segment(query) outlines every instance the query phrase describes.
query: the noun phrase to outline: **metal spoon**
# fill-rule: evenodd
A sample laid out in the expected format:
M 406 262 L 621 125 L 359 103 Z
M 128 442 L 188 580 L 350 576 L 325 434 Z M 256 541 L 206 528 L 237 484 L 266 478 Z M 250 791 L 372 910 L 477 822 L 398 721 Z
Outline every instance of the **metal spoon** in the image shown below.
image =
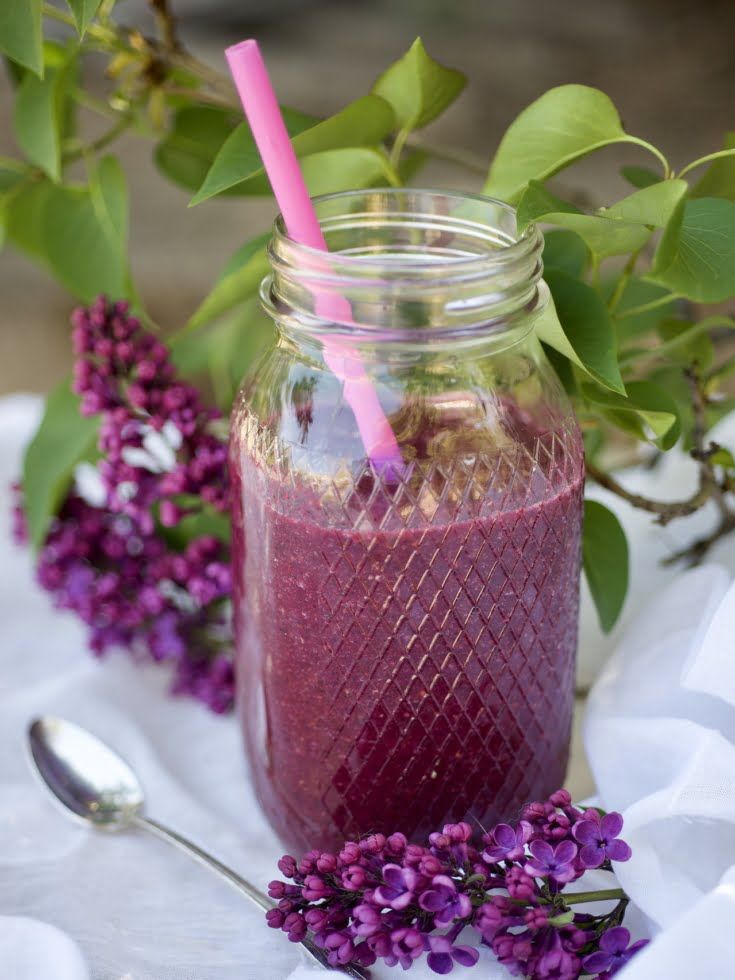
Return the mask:
M 192 842 L 150 818 L 143 816 L 144 795 L 139 780 L 127 764 L 106 745 L 86 730 L 61 718 L 46 716 L 32 721 L 28 730 L 28 744 L 35 769 L 54 796 L 73 817 L 100 830 L 116 832 L 132 828 L 146 830 L 183 851 L 199 863 L 213 870 L 265 912 L 277 904 L 243 878 Z M 313 960 L 326 969 L 333 969 L 328 963 L 326 951 L 320 948 L 308 937 L 301 943 Z M 348 964 L 335 969 L 353 978 L 369 978 L 369 971 L 355 964 Z

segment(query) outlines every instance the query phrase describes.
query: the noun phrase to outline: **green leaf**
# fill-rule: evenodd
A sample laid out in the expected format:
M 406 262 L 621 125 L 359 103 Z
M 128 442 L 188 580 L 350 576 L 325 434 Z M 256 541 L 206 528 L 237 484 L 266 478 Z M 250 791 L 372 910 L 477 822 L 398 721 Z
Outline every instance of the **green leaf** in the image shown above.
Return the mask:
M 167 177 L 187 190 L 193 192 L 201 186 L 218 152 L 237 124 L 237 118 L 233 112 L 209 106 L 187 106 L 174 113 L 172 128 L 158 145 L 154 153 L 154 160 L 159 170 Z
M 724 447 L 720 447 L 709 458 L 711 463 L 722 466 L 728 469 L 735 469 L 735 458 L 730 450 Z
M 193 513 L 185 515 L 174 527 L 159 527 L 158 532 L 170 547 L 178 551 L 184 551 L 190 542 L 196 538 L 204 536 L 212 536 L 227 544 L 231 541 L 231 525 L 229 517 L 202 503 L 199 498 L 194 498 L 193 505 L 198 508 Z M 177 497 L 173 497 L 173 502 L 178 503 Z M 183 502 L 180 506 L 186 506 Z
M 466 78 L 461 72 L 444 66 L 430 57 L 424 48 L 421 38 L 417 38 L 404 56 L 388 68 L 377 80 L 371 89 L 372 93 L 383 98 L 393 107 L 397 124 L 400 129 L 408 131 L 422 128 L 437 117 L 459 96 L 466 84 Z
M 30 72 L 26 73 L 18 89 L 14 109 L 14 126 L 18 143 L 30 162 L 41 168 L 52 180 L 59 182 L 61 175 L 61 134 L 63 118 L 63 83 L 65 76 L 64 71 L 47 69 L 43 80 Z
M 651 232 L 644 226 L 596 215 L 555 213 L 544 216 L 543 220 L 576 233 L 584 240 L 590 250 L 599 260 L 614 255 L 626 255 L 641 248 L 650 237 Z
M 388 183 L 388 164 L 384 153 L 373 148 L 356 147 L 321 152 L 304 157 L 301 162 L 302 170 L 307 187 L 311 196 L 315 196 L 347 190 L 382 185 Z
M 244 252 L 244 261 L 235 268 L 221 277 L 187 323 L 185 330 L 194 330 L 218 317 L 246 299 L 256 294 L 262 280 L 267 274 L 270 268 L 264 245 L 270 236 L 266 234 L 248 245 L 253 247 L 252 253 Z
M 555 916 L 548 919 L 548 924 L 557 928 L 569 924 L 573 922 L 575 913 L 573 909 L 569 909 L 568 911 Z
M 735 203 L 719 198 L 701 198 L 685 202 L 680 227 L 662 238 L 652 272 L 648 278 L 693 301 L 704 303 L 717 303 L 728 299 L 735 294 Z
M 674 319 L 663 320 L 658 326 L 657 331 L 663 343 L 657 346 L 656 354 L 686 366 L 694 365 L 701 370 L 708 370 L 714 359 L 714 346 L 708 331 L 715 329 L 720 321 L 719 317 L 704 319 L 695 323 Z
M 710 197 L 723 198 L 735 203 L 735 157 L 732 156 L 713 161 L 700 179 L 690 192 L 691 197 L 696 198 Z M 735 149 L 735 132 L 731 132 L 726 135 L 723 149 Z
M 43 204 L 42 217 L 43 248 L 45 256 L 60 281 L 84 302 L 90 302 L 101 292 L 115 298 L 130 296 L 130 284 L 125 250 L 127 198 L 122 171 L 111 157 L 103 161 L 89 188 L 50 187 Z
M 41 16 L 42 0 L 4 0 L 0 5 L 0 50 L 15 62 L 29 69 L 41 78 L 43 74 L 43 62 Z
M 64 499 L 71 481 L 74 468 L 90 451 L 96 442 L 99 419 L 80 416 L 79 399 L 71 390 L 68 379 L 48 396 L 42 422 L 25 454 L 22 478 L 25 514 L 32 546 L 37 550 L 43 542 L 51 519 L 55 515 Z
M 542 344 L 545 354 L 555 371 L 566 393 L 571 397 L 577 395 L 577 383 L 572 364 L 570 360 L 551 347 L 546 344 Z
M 334 116 L 315 125 L 311 125 L 311 118 L 294 113 L 284 114 L 295 152 L 300 157 L 327 150 L 377 144 L 392 130 L 394 123 L 393 111 L 385 100 L 373 94 L 354 101 Z M 218 153 L 202 185 L 189 205 L 195 205 L 232 187 L 241 187 L 246 181 L 263 174 L 260 158 L 248 127 L 243 122 L 228 137 Z
M 676 256 L 679 245 L 681 229 L 687 204 L 687 198 L 681 198 L 663 229 L 663 233 L 656 248 L 651 265 L 651 273 L 654 277 L 660 272 L 668 268 L 673 262 Z
M 657 300 L 668 294 L 669 290 L 636 277 L 632 277 L 626 286 L 616 309 L 614 319 L 616 334 L 620 342 L 639 336 L 656 329 L 662 319 L 673 316 L 676 309 L 676 300 L 672 297 L 670 302 L 645 312 L 627 316 L 627 311 Z
M 100 5 L 101 0 L 66 0 L 73 14 L 79 35 L 83 36 L 88 26 L 95 16 Z
M 616 425 L 636 438 L 654 443 L 663 450 L 668 450 L 677 442 L 681 432 L 677 404 L 666 389 L 649 381 L 631 381 L 626 384 L 627 397 L 594 385 L 582 384 L 582 394 L 590 404 L 602 410 L 602 414 Z
M 218 324 L 219 331 L 217 341 L 211 348 L 209 368 L 213 380 L 218 405 L 223 412 L 229 413 L 235 395 L 245 375 L 266 348 L 272 344 L 275 330 L 274 321 L 261 309 L 258 299 L 252 299 Z
M 613 255 L 627 254 L 641 247 L 651 235 L 646 228 L 607 216 L 582 214 L 575 206 L 556 197 L 537 181 L 532 180 L 522 194 L 517 207 L 519 233 L 532 221 L 540 221 L 560 226 L 579 235 L 598 260 Z
M 633 186 L 637 188 L 644 188 L 657 183 L 662 180 L 662 177 L 649 169 L 641 166 L 623 166 L 620 171 L 621 175 Z
M 401 158 L 398 165 L 398 172 L 399 178 L 402 184 L 409 184 L 421 171 L 430 158 L 429 153 L 423 150 L 414 148 L 404 148 Z
M 98 165 L 91 171 L 89 187 L 91 199 L 100 224 L 112 246 L 118 249 L 123 257 L 127 248 L 128 226 L 128 214 L 129 210 L 127 184 L 123 170 L 117 158 L 111 155 L 107 155 L 99 161 Z
M 529 223 L 534 222 L 547 215 L 568 213 L 578 215 L 582 213 L 577 207 L 557 197 L 548 190 L 543 184 L 536 180 L 531 180 L 521 195 L 516 208 L 517 228 L 519 234 L 523 232 Z
M 535 329 L 540 339 L 566 357 L 600 383 L 614 391 L 624 393 L 625 389 L 617 362 L 615 333 L 609 313 L 599 294 L 588 285 L 557 269 L 551 269 L 544 275 L 554 300 L 536 322 Z
M 573 84 L 551 89 L 525 109 L 508 128 L 493 159 L 483 193 L 514 203 L 530 180 L 545 180 L 587 154 L 611 144 L 639 141 L 625 133 L 618 113 L 612 101 L 601 91 L 586 86 Z
M 243 267 L 254 255 L 262 250 L 269 243 L 271 236 L 271 232 L 266 232 L 246 242 L 239 248 L 233 254 L 225 265 L 218 277 L 216 283 L 220 282 L 232 273 L 235 273 Z
M 545 269 L 550 270 L 555 269 L 566 273 L 575 278 L 580 278 L 583 274 L 587 264 L 588 256 L 588 250 L 583 240 L 574 232 L 562 230 L 552 230 L 544 233 L 544 240 L 543 261 Z
M 274 335 L 274 324 L 261 308 L 257 298 L 251 296 L 228 313 L 220 317 L 213 325 L 197 330 L 183 330 L 171 340 L 173 359 L 179 371 L 186 377 L 199 377 L 207 372 L 210 376 L 217 403 L 223 412 L 229 412 L 234 396 L 245 373 L 267 345 L 271 343 Z
M 613 628 L 621 612 L 628 588 L 629 560 L 626 536 L 615 514 L 599 502 L 585 499 L 582 549 L 584 571 L 603 631 L 607 633 Z
M 29 185 L 13 195 L 6 207 L 6 229 L 8 237 L 15 246 L 30 254 L 34 259 L 47 260 L 45 243 L 43 217 L 47 198 L 53 187 L 47 180 L 40 180 Z
M 607 217 L 662 228 L 668 224 L 688 190 L 688 185 L 685 180 L 671 179 L 653 184 L 634 193 L 601 212 Z

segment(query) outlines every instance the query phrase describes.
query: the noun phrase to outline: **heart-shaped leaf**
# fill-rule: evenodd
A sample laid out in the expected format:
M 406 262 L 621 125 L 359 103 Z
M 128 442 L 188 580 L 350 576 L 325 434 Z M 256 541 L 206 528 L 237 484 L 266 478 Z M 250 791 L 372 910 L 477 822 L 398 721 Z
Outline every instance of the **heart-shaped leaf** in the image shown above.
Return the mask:
M 122 171 L 115 158 L 107 157 L 92 175 L 89 188 L 50 186 L 43 201 L 41 220 L 43 254 L 57 276 L 73 293 L 85 302 L 90 302 L 101 292 L 113 297 L 123 297 L 131 294 L 126 252 L 127 220 L 127 192 Z
M 42 28 L 41 23 L 42 0 L 4 0 L 0 5 L 0 50 L 16 63 L 29 69 L 41 78 L 43 74 Z
M 307 187 L 311 196 L 315 196 L 347 190 L 386 184 L 389 180 L 387 159 L 382 151 L 368 147 L 351 147 L 315 153 L 301 159 L 301 165 Z
M 13 195 L 5 210 L 6 226 L 7 235 L 14 245 L 23 250 L 33 257 L 42 261 L 47 261 L 44 235 L 43 218 L 47 198 L 54 188 L 48 180 L 41 180 L 28 185 Z
M 218 152 L 239 121 L 233 112 L 211 106 L 186 106 L 175 113 L 171 129 L 155 149 L 154 158 L 157 167 L 167 177 L 187 190 L 196 191 L 202 184 Z
M 655 443 L 661 449 L 668 450 L 677 442 L 681 432 L 677 404 L 666 389 L 648 381 L 631 381 L 626 384 L 627 397 L 594 385 L 582 384 L 582 394 L 587 401 L 615 424 L 638 439 Z
M 702 303 L 719 303 L 735 295 L 735 203 L 721 198 L 701 198 L 686 201 L 680 215 L 681 220 L 678 227 L 667 228 L 659 247 L 650 280 L 667 287 L 680 296 Z
M 529 223 L 544 219 L 546 215 L 555 214 L 582 214 L 579 208 L 559 198 L 548 190 L 540 181 L 530 180 L 523 192 L 516 206 L 516 212 L 517 226 L 519 234 L 523 232 Z
M 615 143 L 632 142 L 647 145 L 624 131 L 618 112 L 611 100 L 599 90 L 581 85 L 572 84 L 551 89 L 525 109 L 508 128 L 493 159 L 483 193 L 511 202 L 517 200 L 529 180 L 544 180 L 591 152 Z
M 61 142 L 67 120 L 66 107 L 69 83 L 73 77 L 74 64 L 70 60 L 54 67 L 47 65 L 44 77 L 40 78 L 30 72 L 26 72 L 17 89 L 14 110 L 14 129 L 19 144 L 30 162 L 42 169 L 52 180 L 58 182 L 61 176 Z M 56 62 L 58 49 L 50 48 Z
M 713 161 L 700 179 L 691 190 L 691 197 L 696 198 L 709 197 L 724 198 L 735 203 L 735 156 L 729 156 Z M 726 136 L 723 148 L 727 150 L 735 150 L 735 132 L 730 132 Z
M 584 503 L 584 518 L 582 547 L 584 571 L 603 631 L 608 633 L 615 624 L 623 607 L 628 587 L 629 569 L 628 547 L 625 533 L 614 513 L 597 501 L 587 499 Z
M 386 100 L 393 108 L 397 125 L 401 129 L 409 131 L 422 128 L 442 113 L 458 96 L 466 86 L 466 77 L 460 72 L 442 65 L 428 55 L 419 37 L 404 56 L 388 68 L 376 81 L 371 91 Z
M 296 154 L 301 157 L 326 150 L 350 147 L 363 147 L 378 144 L 394 127 L 394 112 L 386 100 L 374 95 L 369 95 L 355 101 L 334 116 L 315 125 L 311 125 L 311 118 L 289 112 L 284 114 Z M 260 157 L 249 129 L 243 122 L 230 135 L 220 149 L 201 187 L 190 203 L 195 205 L 230 188 L 237 186 L 263 173 Z
M 588 259 L 588 250 L 583 240 L 574 232 L 562 230 L 552 230 L 544 233 L 543 263 L 546 270 L 556 269 L 578 279 L 583 275 Z
M 66 0 L 73 14 L 79 35 L 83 36 L 98 10 L 101 0 Z
M 617 202 L 602 212 L 607 217 L 662 228 L 667 225 L 678 206 L 688 191 L 688 183 L 677 178 L 658 182 L 642 189 Z
M 42 421 L 25 454 L 22 480 L 25 515 L 31 544 L 36 549 L 40 547 L 46 535 L 49 523 L 63 501 L 71 481 L 74 468 L 95 445 L 100 419 L 80 416 L 79 399 L 71 390 L 68 379 L 48 396 Z
M 268 274 L 269 264 L 265 251 L 265 245 L 270 236 L 266 233 L 243 246 L 230 261 L 210 293 L 202 302 L 185 327 L 186 331 L 195 330 L 215 319 L 245 300 L 257 294 L 261 281 Z
M 640 224 L 634 224 L 605 215 L 586 215 L 574 206 L 556 197 L 537 181 L 530 181 L 520 198 L 517 208 L 519 232 L 523 230 L 531 220 L 555 225 L 576 233 L 585 243 L 598 260 L 612 255 L 627 254 L 642 247 L 650 236 L 650 232 Z
M 539 339 L 562 354 L 600 383 L 614 391 L 624 394 L 625 388 L 618 366 L 614 328 L 606 306 L 598 293 L 585 283 L 557 269 L 551 269 L 544 275 L 553 299 L 535 323 L 535 329 Z

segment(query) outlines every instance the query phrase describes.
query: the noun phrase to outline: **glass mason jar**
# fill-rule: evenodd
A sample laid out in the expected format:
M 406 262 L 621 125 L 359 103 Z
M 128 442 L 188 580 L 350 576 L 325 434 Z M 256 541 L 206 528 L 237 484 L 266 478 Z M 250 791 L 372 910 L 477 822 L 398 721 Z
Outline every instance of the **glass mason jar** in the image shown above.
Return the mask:
M 481 196 L 406 189 L 331 194 L 314 202 L 330 251 L 329 258 L 289 239 L 279 218 L 269 250 L 273 273 L 262 285 L 262 301 L 278 327 L 275 342 L 246 379 L 235 402 L 231 432 L 236 663 L 239 710 L 257 796 L 282 841 L 297 850 L 325 848 L 367 832 L 401 830 L 415 840 L 449 820 L 476 818 L 483 823 L 516 816 L 520 806 L 559 787 L 565 775 L 572 715 L 578 615 L 583 449 L 569 403 L 531 328 L 549 298 L 541 276 L 542 235 L 532 225 L 518 237 L 513 209 Z M 403 463 L 398 471 L 371 466 L 340 379 L 328 366 L 339 348 L 359 358 L 396 436 Z M 342 322 L 331 322 L 317 311 L 325 291 L 341 296 Z

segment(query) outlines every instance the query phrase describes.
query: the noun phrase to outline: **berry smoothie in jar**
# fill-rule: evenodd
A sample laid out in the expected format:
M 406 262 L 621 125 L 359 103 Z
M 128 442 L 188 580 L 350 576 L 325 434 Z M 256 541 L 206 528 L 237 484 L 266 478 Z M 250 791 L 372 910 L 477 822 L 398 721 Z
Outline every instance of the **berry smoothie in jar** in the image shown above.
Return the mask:
M 328 323 L 314 311 L 314 298 L 324 274 L 277 223 L 271 250 L 273 276 L 264 284 L 263 299 L 277 326 L 276 341 L 239 392 L 232 419 L 231 453 L 238 706 L 257 797 L 282 841 L 295 850 L 330 847 L 370 831 L 402 831 L 417 840 L 445 821 L 475 818 L 483 823 L 515 817 L 521 805 L 560 786 L 566 769 L 573 701 L 578 612 L 583 463 L 580 434 L 562 389 L 534 334 L 532 325 L 547 301 L 540 260 L 542 237 L 533 226 L 517 237 L 513 210 L 492 199 L 427 191 L 381 190 L 335 195 L 315 201 L 331 254 L 329 284 L 350 302 L 350 323 Z M 325 337 L 357 351 L 398 441 L 402 466 L 382 469 L 368 460 L 340 381 L 324 362 Z

